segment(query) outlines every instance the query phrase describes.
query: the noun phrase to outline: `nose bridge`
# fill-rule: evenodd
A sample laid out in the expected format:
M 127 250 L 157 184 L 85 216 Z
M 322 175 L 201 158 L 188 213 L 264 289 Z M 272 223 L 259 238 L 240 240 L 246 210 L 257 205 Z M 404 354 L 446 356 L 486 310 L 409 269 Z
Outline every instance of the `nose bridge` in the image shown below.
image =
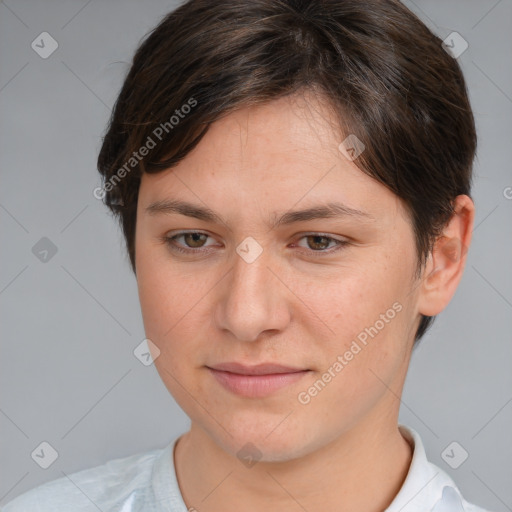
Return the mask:
M 258 248 L 250 239 L 247 243 L 242 242 L 237 249 L 237 254 L 234 255 L 232 271 L 227 276 L 221 296 L 217 305 L 217 319 L 218 327 L 229 330 L 238 340 L 253 341 L 257 339 L 264 330 L 278 330 L 284 327 L 288 319 L 286 298 L 283 294 L 285 290 L 283 286 L 268 268 L 272 268 L 272 259 L 269 249 L 263 250 Z
M 231 294 L 238 299 L 236 303 L 243 303 L 244 295 L 249 299 L 257 299 L 259 295 L 263 299 L 262 292 L 272 287 L 271 280 L 272 274 L 268 268 L 270 261 L 268 249 L 264 254 L 262 253 L 253 260 L 245 258 L 238 253 L 234 260 L 233 271 L 231 277 Z M 241 245 L 239 252 L 243 249 Z M 269 293 L 267 299 L 271 298 Z

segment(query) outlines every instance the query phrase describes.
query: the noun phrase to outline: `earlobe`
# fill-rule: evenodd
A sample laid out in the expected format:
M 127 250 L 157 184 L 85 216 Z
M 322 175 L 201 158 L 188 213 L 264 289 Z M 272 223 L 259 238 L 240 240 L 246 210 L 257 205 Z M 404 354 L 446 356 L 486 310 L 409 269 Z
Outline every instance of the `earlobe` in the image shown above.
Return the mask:
M 455 200 L 453 215 L 436 241 L 426 264 L 418 302 L 418 312 L 427 316 L 434 316 L 440 313 L 447 305 L 453 296 L 462 277 L 472 233 L 474 218 L 474 205 L 471 199 L 465 195 L 459 195 Z

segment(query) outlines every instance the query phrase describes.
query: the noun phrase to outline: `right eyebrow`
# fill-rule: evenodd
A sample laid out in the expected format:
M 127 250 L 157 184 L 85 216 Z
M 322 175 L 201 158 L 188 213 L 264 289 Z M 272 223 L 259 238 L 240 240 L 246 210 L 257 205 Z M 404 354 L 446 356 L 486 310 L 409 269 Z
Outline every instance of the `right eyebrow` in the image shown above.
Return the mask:
M 225 223 L 223 219 L 209 208 L 193 204 L 185 201 L 177 200 L 168 200 L 155 201 L 145 208 L 146 213 L 150 215 L 167 214 L 179 214 L 199 219 L 207 222 L 218 223 Z

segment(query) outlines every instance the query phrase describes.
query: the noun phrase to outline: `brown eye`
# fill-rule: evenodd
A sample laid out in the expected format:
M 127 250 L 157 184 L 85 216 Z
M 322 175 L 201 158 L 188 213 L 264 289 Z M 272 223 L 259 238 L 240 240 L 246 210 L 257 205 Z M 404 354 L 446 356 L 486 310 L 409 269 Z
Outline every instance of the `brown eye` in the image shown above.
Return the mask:
M 207 233 L 197 232 L 182 232 L 172 236 L 165 236 L 161 238 L 171 250 L 190 254 L 203 252 L 207 251 L 207 248 L 213 244 L 206 245 L 208 238 L 212 238 Z M 178 242 L 179 239 L 183 239 L 183 242 Z
M 306 249 L 308 254 L 315 256 L 327 256 L 350 244 L 349 241 L 341 240 L 319 233 L 305 234 L 299 241 L 306 240 L 306 246 L 302 245 L 297 245 Z
M 329 244 L 332 239 L 331 238 L 319 235 L 309 235 L 305 237 L 308 241 L 308 245 L 310 249 L 317 250 L 323 250 L 328 248 Z
M 195 232 L 191 233 L 186 233 L 182 235 L 187 246 L 191 248 L 199 248 L 203 246 L 203 244 L 208 237 L 208 236 L 202 233 L 198 233 Z

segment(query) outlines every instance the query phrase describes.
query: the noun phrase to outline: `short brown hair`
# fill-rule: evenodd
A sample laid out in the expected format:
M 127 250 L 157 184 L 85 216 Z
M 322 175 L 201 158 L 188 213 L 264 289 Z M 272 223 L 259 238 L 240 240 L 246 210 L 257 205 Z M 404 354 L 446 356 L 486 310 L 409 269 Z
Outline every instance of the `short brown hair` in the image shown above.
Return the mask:
M 453 199 L 460 194 L 470 195 L 473 160 L 476 148 L 476 131 L 463 75 L 456 60 L 442 48 L 442 41 L 397 0 L 190 0 L 167 15 L 147 36 L 138 49 L 115 105 L 98 159 L 98 169 L 104 180 L 102 197 L 122 226 L 132 269 L 135 273 L 135 231 L 138 194 L 142 172 L 155 173 L 174 166 L 194 148 L 212 123 L 235 109 L 267 102 L 299 91 L 309 90 L 327 97 L 344 134 L 355 134 L 366 148 L 354 162 L 361 170 L 387 187 L 402 200 L 410 214 L 414 228 L 419 274 L 442 229 L 453 213 Z M 435 318 L 422 316 L 414 341 L 421 338 Z

